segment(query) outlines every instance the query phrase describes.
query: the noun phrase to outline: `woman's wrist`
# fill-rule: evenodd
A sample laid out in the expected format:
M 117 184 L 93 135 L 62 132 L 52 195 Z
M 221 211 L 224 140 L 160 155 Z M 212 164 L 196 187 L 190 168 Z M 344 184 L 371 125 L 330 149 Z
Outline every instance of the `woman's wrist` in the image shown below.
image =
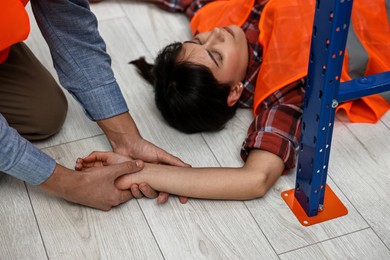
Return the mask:
M 153 174 L 155 166 L 159 166 L 157 164 L 145 163 L 143 169 L 132 176 L 133 178 L 134 183 L 140 184 L 141 183 L 146 183 L 150 184 L 150 180 L 153 178 Z
M 119 189 L 123 190 L 130 189 L 133 184 L 138 185 L 142 183 L 146 183 L 153 188 L 148 181 L 149 180 L 147 172 L 147 165 L 145 164 L 143 169 L 140 171 L 135 173 L 129 174 L 124 175 L 118 178 L 115 182 L 116 187 Z

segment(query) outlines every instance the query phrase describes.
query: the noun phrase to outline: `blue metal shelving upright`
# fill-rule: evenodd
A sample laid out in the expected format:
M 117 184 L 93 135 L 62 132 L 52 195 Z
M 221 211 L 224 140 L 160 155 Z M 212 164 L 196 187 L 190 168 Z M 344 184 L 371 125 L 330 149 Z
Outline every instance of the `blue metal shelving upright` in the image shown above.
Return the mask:
M 304 105 L 301 140 L 297 170 L 296 186 L 293 191 L 296 200 L 309 218 L 316 216 L 321 212 L 327 210 L 329 205 L 324 205 L 325 193 L 333 193 L 326 184 L 331 143 L 335 117 L 335 110 L 339 103 L 345 101 L 390 90 L 390 72 L 384 73 L 340 83 L 341 72 L 351 16 L 353 0 L 317 0 L 313 28 L 312 39 Z

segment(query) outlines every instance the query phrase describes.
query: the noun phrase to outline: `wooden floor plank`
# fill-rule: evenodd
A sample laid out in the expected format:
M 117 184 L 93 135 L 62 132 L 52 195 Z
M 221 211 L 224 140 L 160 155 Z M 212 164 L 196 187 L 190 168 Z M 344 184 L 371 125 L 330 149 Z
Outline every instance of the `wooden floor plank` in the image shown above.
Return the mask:
M 183 205 L 176 200 L 171 199 L 166 205 L 156 205 L 154 201 L 144 200 L 139 202 L 151 227 L 165 259 L 277 259 L 277 255 L 259 228 L 251 215 L 242 202 L 226 201 L 217 201 L 199 200 L 191 199 L 187 204 Z
M 238 109 L 234 118 L 228 122 L 223 130 L 213 133 L 202 133 L 202 135 L 216 157 L 218 162 L 223 166 L 228 167 L 241 167 L 244 163 L 240 155 L 241 147 L 246 135 L 249 126 L 253 119 L 253 114 L 252 109 Z
M 23 182 L 15 179 L 0 172 L 0 196 L 1 200 L 0 205 L 0 219 L 1 223 L 0 228 L 0 259 L 47 259 L 45 249 L 41 238 L 40 233 L 28 195 L 26 188 Z
M 390 258 L 390 252 L 371 229 L 366 229 L 361 231 L 350 234 L 333 239 L 284 254 L 280 255 L 280 260 L 311 259 L 321 260 L 352 259 L 365 259 L 369 260 L 388 259 Z
M 126 15 L 117 0 L 105 0 L 95 4 L 90 4 L 90 8 L 91 10 L 96 16 L 99 22 L 101 21 L 110 20 L 123 17 Z
M 390 184 L 390 129 L 382 121 L 375 124 L 355 124 L 345 123 L 338 129 L 339 131 L 335 134 L 333 143 L 336 148 L 332 152 L 331 156 L 332 170 L 330 174 L 332 178 L 343 192 L 347 196 L 354 206 L 388 247 L 390 248 L 390 221 L 388 217 L 390 214 L 390 201 L 389 203 L 390 191 L 388 188 Z M 387 113 L 383 121 L 388 121 L 390 117 L 390 113 Z
M 191 33 L 189 27 L 189 20 L 184 14 L 178 13 L 171 13 L 163 11 L 153 3 L 149 3 L 133 1 L 125 1 L 120 3 L 129 20 L 132 24 L 138 33 L 140 38 L 148 49 L 154 58 L 160 49 L 173 42 L 178 41 L 183 41 L 191 39 Z

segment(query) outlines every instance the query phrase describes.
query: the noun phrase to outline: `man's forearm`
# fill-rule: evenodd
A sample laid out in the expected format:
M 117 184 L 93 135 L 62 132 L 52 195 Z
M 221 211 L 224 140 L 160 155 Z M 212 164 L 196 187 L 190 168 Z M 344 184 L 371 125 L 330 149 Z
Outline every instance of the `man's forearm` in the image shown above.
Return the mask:
M 32 8 L 38 25 L 50 49 L 54 65 L 57 71 L 61 85 L 76 97 L 77 101 L 81 103 L 86 113 L 91 119 L 96 120 L 108 118 L 128 111 L 128 107 L 115 78 L 111 66 L 111 59 L 106 50 L 106 45 L 98 31 L 97 24 L 97 20 L 93 13 L 89 10 L 89 5 L 87 0 L 81 1 L 59 0 L 54 1 L 44 0 L 31 1 Z
M 79 182 L 80 184 L 79 180 L 81 176 L 74 176 L 78 174 L 72 172 L 72 170 L 66 168 L 58 164 L 57 164 L 53 172 L 49 178 L 44 182 L 38 186 L 38 187 L 55 196 L 62 197 L 66 197 L 66 194 L 68 194 L 70 189 L 75 187 Z
M 136 125 L 133 119 L 128 112 L 113 117 L 97 121 L 97 122 L 100 127 L 104 132 L 108 139 L 113 149 L 117 151 L 118 147 L 132 147 L 134 140 L 141 138 L 140 134 Z M 128 144 L 124 144 L 125 141 Z
M 24 138 L 19 135 L 15 129 L 10 127 L 4 117 L 0 113 L 0 171 L 4 172 L 33 185 L 38 185 L 47 179 L 53 171 L 55 167 L 55 160 L 34 146 Z

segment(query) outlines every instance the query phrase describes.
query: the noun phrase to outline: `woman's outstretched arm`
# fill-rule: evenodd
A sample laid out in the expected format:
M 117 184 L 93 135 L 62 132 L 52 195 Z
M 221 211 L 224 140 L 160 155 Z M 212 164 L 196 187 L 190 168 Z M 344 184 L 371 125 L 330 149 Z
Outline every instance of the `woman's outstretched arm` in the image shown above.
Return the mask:
M 252 150 L 244 166 L 237 168 L 186 168 L 157 164 L 146 164 L 143 170 L 137 173 L 129 174 L 117 179 L 116 184 L 119 189 L 129 189 L 134 184 L 146 183 L 156 190 L 166 192 L 177 195 L 195 198 L 212 199 L 246 200 L 261 197 L 267 192 L 281 175 L 285 167 L 282 159 L 272 153 L 261 150 Z M 112 153 L 104 153 L 99 155 L 99 165 L 95 165 L 94 159 L 90 159 L 91 155 L 83 159 L 82 166 L 79 164 L 78 168 L 84 168 L 107 165 L 121 161 L 110 159 L 101 159 L 108 155 L 113 156 L 118 156 Z

